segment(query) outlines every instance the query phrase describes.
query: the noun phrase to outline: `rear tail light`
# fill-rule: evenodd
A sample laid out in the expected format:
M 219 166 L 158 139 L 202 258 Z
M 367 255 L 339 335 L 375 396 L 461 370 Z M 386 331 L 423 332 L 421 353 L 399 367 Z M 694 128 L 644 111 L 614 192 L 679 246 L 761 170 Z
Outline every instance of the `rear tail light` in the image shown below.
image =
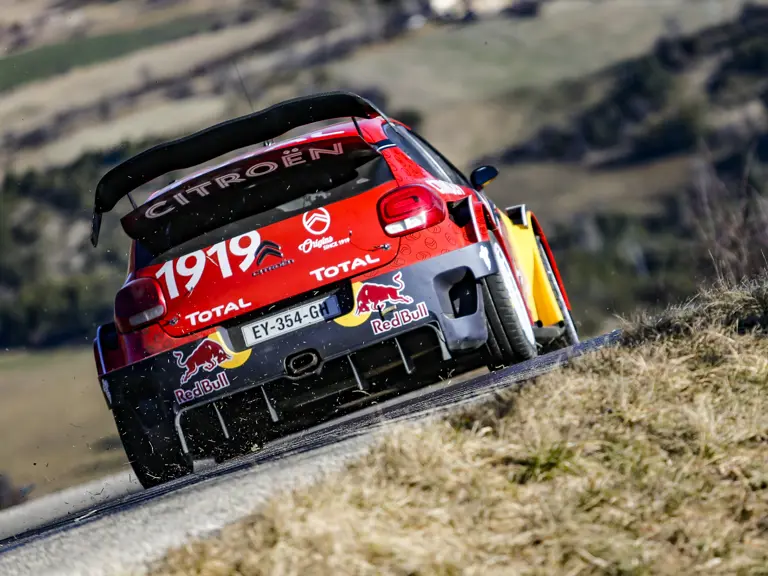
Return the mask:
M 167 312 L 165 298 L 158 282 L 150 278 L 140 278 L 127 283 L 118 292 L 115 299 L 115 323 L 120 332 L 127 333 L 152 323 L 163 317 Z
M 410 185 L 393 190 L 380 199 L 378 205 L 379 218 L 386 233 L 394 237 L 406 235 L 416 231 L 431 227 L 443 221 L 447 215 L 447 208 L 445 202 L 434 192 L 424 186 L 416 185 Z

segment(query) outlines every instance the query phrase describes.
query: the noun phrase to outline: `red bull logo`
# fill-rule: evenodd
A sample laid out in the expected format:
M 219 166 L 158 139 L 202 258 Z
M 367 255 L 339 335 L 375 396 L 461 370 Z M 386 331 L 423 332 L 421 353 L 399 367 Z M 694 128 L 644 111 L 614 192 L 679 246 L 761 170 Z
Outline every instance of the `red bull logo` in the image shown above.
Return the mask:
M 411 304 L 414 300 L 409 296 L 400 294 L 405 289 L 405 285 L 402 281 L 402 272 L 398 272 L 393 278 L 394 285 L 388 285 L 373 283 L 364 283 L 359 290 L 357 297 L 357 306 L 355 314 L 358 315 L 379 310 L 389 304 Z
M 371 326 L 374 334 L 378 335 L 424 319 L 428 317 L 429 313 L 425 302 L 421 302 L 417 305 L 416 310 L 399 310 L 395 312 L 391 320 L 383 320 L 376 318 L 371 321 Z
M 180 380 L 181 384 L 185 384 L 202 369 L 207 372 L 211 372 L 217 368 L 222 363 L 232 359 L 232 358 L 219 343 L 209 339 L 205 339 L 185 359 L 183 353 L 179 351 L 174 351 L 173 354 L 176 359 L 177 366 L 185 370 Z
M 225 372 L 218 373 L 214 380 L 204 379 L 197 381 L 194 385 L 191 390 L 186 390 L 181 388 L 174 390 L 174 394 L 178 403 L 183 404 L 230 386 L 230 382 Z

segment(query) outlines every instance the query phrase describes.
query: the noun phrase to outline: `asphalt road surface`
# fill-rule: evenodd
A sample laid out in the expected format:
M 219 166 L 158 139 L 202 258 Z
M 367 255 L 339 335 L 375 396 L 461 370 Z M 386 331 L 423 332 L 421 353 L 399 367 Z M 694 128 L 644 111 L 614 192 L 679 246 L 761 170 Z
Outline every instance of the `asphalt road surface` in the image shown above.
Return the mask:
M 610 345 L 617 340 L 618 332 L 613 332 L 570 348 L 539 357 L 498 372 L 459 378 L 420 389 L 276 441 L 259 452 L 216 466 L 208 466 L 185 478 L 145 491 L 127 473 L 55 494 L 0 512 L 0 574 L 33 574 L 37 576 L 48 574 L 110 574 L 137 571 L 170 547 L 179 545 L 189 538 L 203 536 L 249 514 L 278 490 L 287 489 L 318 479 L 323 473 L 335 471 L 371 445 L 390 423 L 433 417 L 449 409 L 484 399 L 494 392 L 556 369 L 573 357 Z

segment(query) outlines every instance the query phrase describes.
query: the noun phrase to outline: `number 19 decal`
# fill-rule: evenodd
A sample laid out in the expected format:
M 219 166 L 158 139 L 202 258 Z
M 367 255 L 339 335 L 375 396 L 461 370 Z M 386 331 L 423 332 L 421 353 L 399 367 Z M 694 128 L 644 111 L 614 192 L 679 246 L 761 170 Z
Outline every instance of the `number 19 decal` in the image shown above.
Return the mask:
M 187 294 L 195 288 L 201 279 L 206 266 L 206 262 L 210 259 L 219 268 L 222 278 L 228 278 L 233 274 L 228 254 L 242 258 L 238 265 L 243 272 L 247 271 L 254 262 L 260 245 L 260 234 L 256 231 L 251 231 L 246 233 L 218 243 L 205 250 L 198 250 L 177 259 L 165 262 L 155 275 L 158 279 L 162 278 L 166 285 L 170 299 L 174 299 L 180 296 L 176 278 L 177 275 L 188 280 L 184 286 Z

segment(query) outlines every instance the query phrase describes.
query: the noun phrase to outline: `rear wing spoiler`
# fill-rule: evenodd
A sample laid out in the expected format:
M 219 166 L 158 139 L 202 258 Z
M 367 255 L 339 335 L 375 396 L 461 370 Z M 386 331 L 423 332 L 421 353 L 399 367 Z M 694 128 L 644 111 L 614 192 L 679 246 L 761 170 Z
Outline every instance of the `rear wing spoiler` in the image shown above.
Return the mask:
M 386 115 L 367 99 L 350 92 L 336 91 L 291 99 L 254 113 L 220 123 L 190 135 L 152 147 L 132 157 L 108 171 L 100 180 L 96 188 L 91 237 L 92 246 L 97 247 L 103 214 L 112 210 L 121 199 L 137 188 L 169 172 L 190 168 L 241 148 L 274 139 L 295 128 L 314 123 L 344 117 L 373 118 L 379 116 L 390 122 Z

